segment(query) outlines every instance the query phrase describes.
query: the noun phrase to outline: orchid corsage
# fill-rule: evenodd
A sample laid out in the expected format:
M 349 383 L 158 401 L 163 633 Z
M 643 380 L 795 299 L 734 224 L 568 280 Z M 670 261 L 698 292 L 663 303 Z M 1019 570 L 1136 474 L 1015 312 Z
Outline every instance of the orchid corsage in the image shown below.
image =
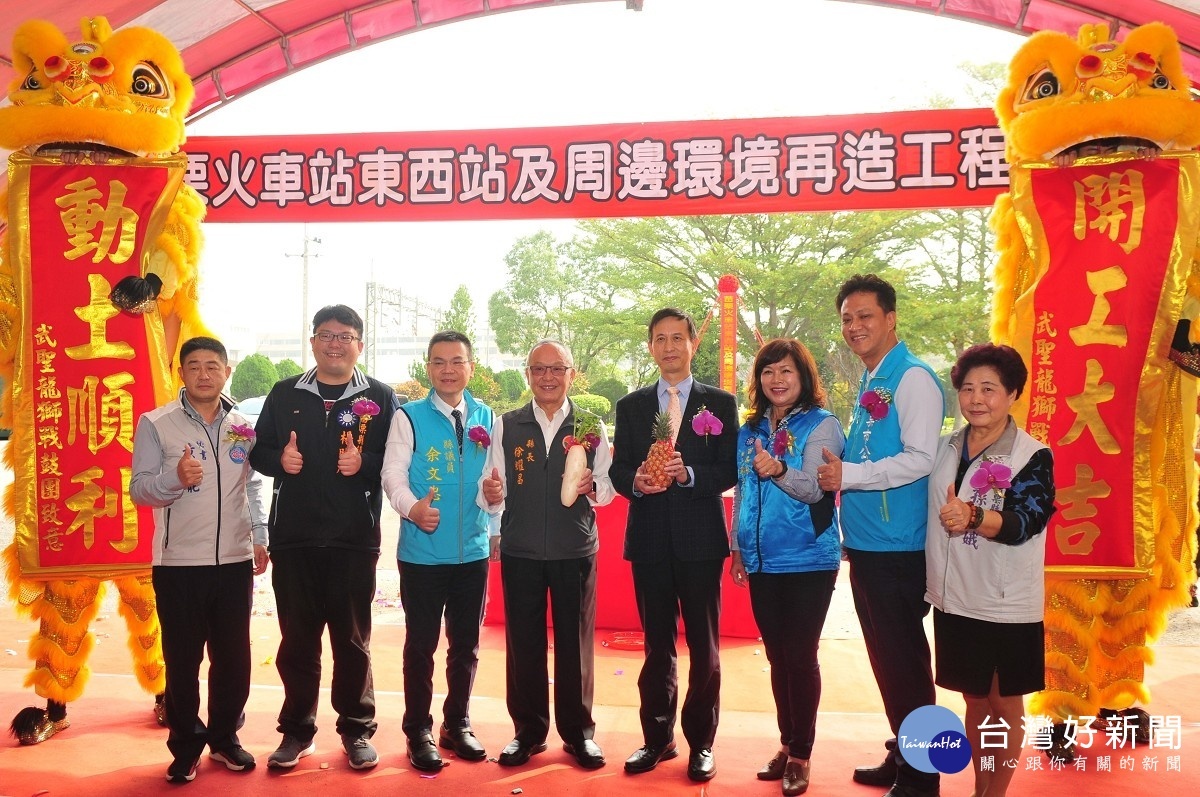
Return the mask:
M 885 388 L 873 388 L 862 393 L 858 403 L 868 412 L 869 422 L 884 419 L 888 414 L 890 405 L 893 399 L 892 392 Z
M 485 449 L 489 447 L 491 443 L 490 435 L 484 426 L 478 424 L 469 428 L 467 432 L 468 439 L 475 443 L 481 449 Z
M 256 437 L 256 432 L 254 428 L 246 424 L 231 424 L 227 432 L 227 441 L 235 443 L 253 441 Z
M 782 458 L 785 454 L 794 452 L 795 437 L 786 425 L 781 424 L 772 437 L 772 453 L 775 458 Z
M 363 446 L 368 423 L 374 417 L 380 413 L 380 408 L 378 404 L 371 400 L 366 398 L 360 398 L 355 401 L 352 406 L 352 411 L 358 418 L 358 428 L 357 447 L 361 450 Z
M 986 509 L 989 502 L 997 511 L 1003 504 L 1003 491 L 1011 487 L 1012 470 L 1010 466 L 991 458 L 984 456 L 976 470 L 971 476 L 969 483 L 974 493 L 971 504 Z M 967 529 L 963 536 L 963 543 L 978 549 L 978 529 Z
M 865 425 L 862 434 L 863 441 L 862 458 L 864 462 L 870 459 L 869 442 L 874 423 L 887 417 L 893 398 L 892 391 L 882 386 L 864 391 L 860 396 L 858 404 L 866 413 Z
M 693 431 L 698 435 L 704 435 L 706 443 L 709 435 L 720 435 L 723 430 L 723 422 L 702 404 L 698 411 L 693 417 L 691 424 Z

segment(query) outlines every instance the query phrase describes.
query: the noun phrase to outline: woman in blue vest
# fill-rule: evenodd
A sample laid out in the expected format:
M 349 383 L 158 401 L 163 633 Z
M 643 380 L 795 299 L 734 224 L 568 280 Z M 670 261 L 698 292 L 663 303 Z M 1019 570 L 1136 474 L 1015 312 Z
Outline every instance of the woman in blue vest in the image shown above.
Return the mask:
M 782 744 L 777 754 L 756 774 L 760 780 L 782 780 L 783 795 L 800 795 L 807 789 L 821 683 L 817 650 L 840 564 L 840 550 L 832 496 L 819 488 L 816 475 L 824 447 L 840 455 L 846 439 L 836 418 L 823 408 L 826 398 L 813 357 L 802 344 L 789 338 L 766 342 L 756 357 L 749 389 L 750 416 L 739 432 L 731 574 L 737 586 L 750 586 L 752 608 L 771 667 L 771 680 Z

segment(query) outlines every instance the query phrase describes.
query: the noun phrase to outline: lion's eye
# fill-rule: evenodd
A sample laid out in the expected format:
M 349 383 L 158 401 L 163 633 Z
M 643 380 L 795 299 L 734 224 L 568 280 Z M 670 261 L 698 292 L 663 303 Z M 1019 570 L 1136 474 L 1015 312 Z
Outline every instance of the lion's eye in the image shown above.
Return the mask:
M 31 72 L 23 81 L 20 87 L 21 90 L 39 90 L 43 87 L 37 76 L 36 72 Z
M 1165 90 L 1169 90 L 1173 89 L 1170 79 L 1161 72 L 1156 72 L 1149 82 L 1149 86 L 1154 89 Z
M 168 84 L 159 71 L 152 63 L 142 63 L 135 67 L 132 74 L 131 91 L 136 95 L 164 99 L 168 99 L 170 95 Z
M 1059 80 L 1049 68 L 1042 70 L 1030 77 L 1026 84 L 1026 89 L 1022 96 L 1025 101 L 1031 101 L 1043 99 L 1058 95 L 1061 91 Z

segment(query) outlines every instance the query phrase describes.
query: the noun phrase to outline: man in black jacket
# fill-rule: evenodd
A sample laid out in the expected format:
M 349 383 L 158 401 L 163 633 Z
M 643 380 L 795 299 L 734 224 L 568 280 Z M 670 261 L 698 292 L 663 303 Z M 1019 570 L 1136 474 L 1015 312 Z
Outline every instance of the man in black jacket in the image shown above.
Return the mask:
M 618 401 L 611 476 L 615 489 L 630 500 L 623 558 L 631 563 L 639 615 L 645 635 L 645 661 L 639 678 L 640 714 L 644 743 L 625 763 L 626 771 L 635 774 L 652 770 L 660 761 L 677 756 L 674 729 L 678 704 L 675 646 L 679 616 L 683 617 L 690 658 L 689 685 L 680 716 L 681 727 L 691 750 L 687 775 L 694 781 L 709 781 L 716 772 L 712 749 L 718 721 L 720 678 L 719 645 L 720 585 L 729 542 L 722 494 L 736 484 L 737 411 L 733 394 L 694 381 L 690 371 L 698 336 L 694 320 L 682 310 L 668 307 L 654 314 L 649 325 L 649 350 L 661 370 L 657 383 L 636 391 Z M 665 470 L 672 482 L 665 488 L 652 484 L 645 463 L 653 441 L 651 431 L 656 413 L 672 414 L 676 430 L 675 451 Z M 708 409 L 724 426 L 719 434 L 700 434 L 692 427 L 692 420 L 701 409 Z
M 398 402 L 392 388 L 361 373 L 355 366 L 362 349 L 363 323 L 358 313 L 343 304 L 321 308 L 314 317 L 311 344 L 316 366 L 304 374 L 279 381 L 269 393 L 256 425 L 257 441 L 250 458 L 254 469 L 275 480 L 269 527 L 273 585 L 282 637 L 276 663 L 284 688 L 284 702 L 277 721 L 284 740 L 268 759 L 269 768 L 290 768 L 315 750 L 316 716 L 320 684 L 322 632 L 328 626 L 334 665 L 331 702 L 338 715 L 337 728 L 352 769 L 375 767 L 379 757 L 369 740 L 376 728 L 373 683 L 369 649 L 376 566 L 380 550 L 381 471 L 388 431 Z

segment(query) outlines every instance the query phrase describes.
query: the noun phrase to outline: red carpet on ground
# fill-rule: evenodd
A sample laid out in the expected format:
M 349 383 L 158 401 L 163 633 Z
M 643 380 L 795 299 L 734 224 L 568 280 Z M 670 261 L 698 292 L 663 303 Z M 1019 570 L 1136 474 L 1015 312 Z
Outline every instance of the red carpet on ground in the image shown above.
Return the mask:
M 425 795 L 503 794 L 546 795 L 730 795 L 764 797 L 781 793 L 779 783 L 758 782 L 753 775 L 778 749 L 766 660 L 755 640 L 723 640 L 722 720 L 714 750 L 718 774 L 709 784 L 694 784 L 686 779 L 686 752 L 644 776 L 625 775 L 622 761 L 641 744 L 637 713 L 638 652 L 597 645 L 596 738 L 609 760 L 605 768 L 588 773 L 576 766 L 552 731 L 548 750 L 518 769 L 502 768 L 491 760 L 479 763 L 454 761 L 434 778 L 411 769 L 404 752 L 400 658 L 404 635 L 403 625 L 378 624 L 373 641 L 379 729 L 374 741 L 382 757 L 376 769 L 351 771 L 339 746 L 327 690 L 321 695 L 317 752 L 284 774 L 266 769 L 265 759 L 279 741 L 274 721 L 282 696 L 272 658 L 279 638 L 273 617 L 254 618 L 254 682 L 241 741 L 260 761 L 256 771 L 234 774 L 206 757 L 194 782 L 176 787 L 163 780 L 168 761 L 164 730 L 154 723 L 151 698 L 139 690 L 128 671 L 122 622 L 113 615 L 95 626 L 101 636 L 85 697 L 70 706 L 72 727 L 43 744 L 24 748 L 9 738 L 0 743 L 0 794 L 4 797 L 57 797 L 61 795 L 153 795 L 178 791 L 190 795 L 383 795 L 417 790 Z M 1050 772 L 1044 757 L 1026 747 L 1010 795 L 1127 795 L 1131 797 L 1194 794 L 1200 789 L 1200 646 L 1159 647 L 1156 664 L 1148 669 L 1152 715 L 1182 719 L 1175 749 L 1106 750 L 1100 737 L 1080 768 Z M 853 767 L 880 761 L 887 727 L 860 639 L 825 639 L 821 651 L 824 685 L 809 794 L 878 797 L 884 790 L 850 782 Z M 481 665 L 472 707 L 474 725 L 492 760 L 511 737 L 512 728 L 504 705 L 504 629 L 485 627 Z M 15 619 L 8 607 L 0 615 L 0 634 L 6 654 L 0 662 L 0 716 L 5 722 L 33 697 L 21 684 L 27 666 L 23 651 L 32 625 Z M 968 772 L 943 778 L 942 796 L 967 797 L 972 787 Z M 938 700 L 961 715 L 962 701 L 953 693 L 941 693 Z M 681 647 L 681 680 L 686 680 L 686 649 Z M 1101 755 L 1109 756 L 1110 772 L 1097 768 Z M 435 698 L 434 717 L 439 720 L 440 702 Z

